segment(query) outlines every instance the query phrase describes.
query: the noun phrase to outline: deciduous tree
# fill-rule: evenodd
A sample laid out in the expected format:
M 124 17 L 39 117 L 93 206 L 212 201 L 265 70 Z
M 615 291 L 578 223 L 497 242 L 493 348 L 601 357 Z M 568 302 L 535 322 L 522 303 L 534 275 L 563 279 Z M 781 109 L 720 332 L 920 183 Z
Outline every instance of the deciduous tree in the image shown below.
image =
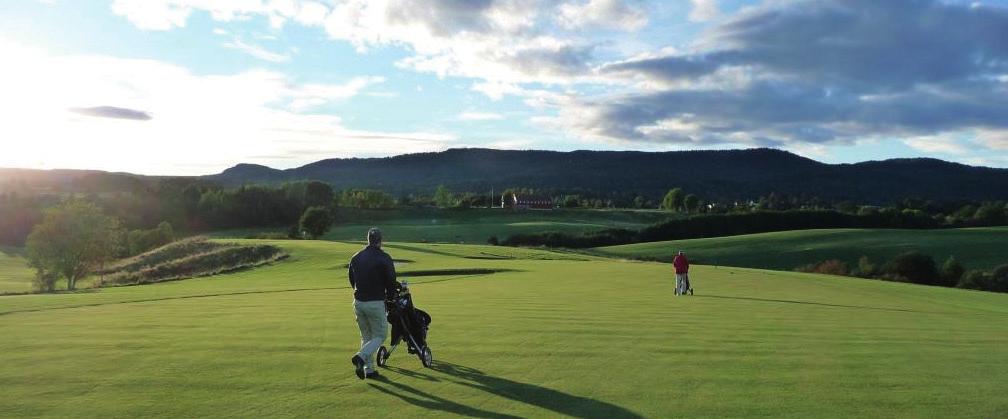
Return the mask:
M 300 220 L 300 224 L 301 230 L 307 232 L 312 239 L 316 239 L 326 233 L 330 228 L 332 224 L 332 218 L 330 212 L 326 209 L 322 207 L 310 207 L 305 211 Z
M 56 279 L 62 278 L 67 280 L 67 290 L 74 290 L 78 281 L 102 263 L 112 257 L 116 250 L 119 224 L 115 219 L 107 216 L 97 207 L 90 203 L 79 201 L 68 201 L 46 211 L 42 222 L 34 227 L 27 240 L 29 265 L 36 269 L 36 286 L 42 291 L 54 291 Z

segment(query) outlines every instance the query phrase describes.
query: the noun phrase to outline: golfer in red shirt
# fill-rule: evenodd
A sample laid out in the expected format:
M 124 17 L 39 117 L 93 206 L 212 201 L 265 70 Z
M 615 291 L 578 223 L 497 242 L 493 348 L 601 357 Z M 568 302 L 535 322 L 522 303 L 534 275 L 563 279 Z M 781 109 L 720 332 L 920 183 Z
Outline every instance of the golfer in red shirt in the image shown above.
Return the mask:
M 684 251 L 680 250 L 673 260 L 673 265 L 675 269 L 676 279 L 676 284 L 675 295 L 685 295 L 687 291 L 693 296 L 693 290 L 690 284 L 688 275 L 689 263 Z

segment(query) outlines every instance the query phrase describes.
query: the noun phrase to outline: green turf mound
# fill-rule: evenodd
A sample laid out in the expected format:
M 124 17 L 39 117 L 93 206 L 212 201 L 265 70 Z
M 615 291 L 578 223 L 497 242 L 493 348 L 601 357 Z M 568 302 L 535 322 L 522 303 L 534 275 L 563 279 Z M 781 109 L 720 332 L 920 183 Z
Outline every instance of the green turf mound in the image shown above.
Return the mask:
M 828 229 L 788 231 L 710 238 L 654 242 L 595 248 L 600 254 L 648 260 L 670 261 L 675 250 L 685 250 L 693 262 L 700 264 L 747 267 L 764 269 L 789 270 L 831 259 L 836 259 L 856 267 L 860 256 L 867 256 L 876 263 L 884 262 L 901 253 L 915 250 L 930 255 L 939 263 L 952 255 L 968 269 L 990 270 L 997 266 L 1008 262 L 1008 254 L 1004 250 L 1004 243 L 1008 241 L 1008 227 L 975 228 L 928 230 L 867 229 Z
M 169 244 L 115 264 L 99 272 L 102 278 L 95 281 L 95 287 L 145 284 L 213 275 L 250 268 L 277 261 L 287 257 L 286 253 L 276 246 L 263 244 L 240 244 L 210 241 L 203 237 L 199 237 Z

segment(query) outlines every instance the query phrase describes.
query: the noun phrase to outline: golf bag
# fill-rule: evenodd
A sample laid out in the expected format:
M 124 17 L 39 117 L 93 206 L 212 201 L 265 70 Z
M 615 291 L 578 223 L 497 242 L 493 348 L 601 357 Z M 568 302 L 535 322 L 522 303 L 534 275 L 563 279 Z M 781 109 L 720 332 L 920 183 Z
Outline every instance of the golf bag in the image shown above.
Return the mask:
M 390 347 L 380 346 L 376 360 L 379 366 L 385 366 L 390 355 L 402 341 L 406 343 L 408 353 L 417 355 L 420 360 L 425 367 L 432 367 L 432 353 L 426 341 L 427 333 L 431 320 L 430 315 L 414 306 L 407 282 L 403 281 L 397 286 L 397 294 L 385 301 L 388 322 L 391 324 L 391 340 Z
M 688 292 L 691 296 L 693 294 L 693 290 L 690 283 L 688 272 L 683 274 L 676 274 L 676 282 L 675 295 L 684 295 Z

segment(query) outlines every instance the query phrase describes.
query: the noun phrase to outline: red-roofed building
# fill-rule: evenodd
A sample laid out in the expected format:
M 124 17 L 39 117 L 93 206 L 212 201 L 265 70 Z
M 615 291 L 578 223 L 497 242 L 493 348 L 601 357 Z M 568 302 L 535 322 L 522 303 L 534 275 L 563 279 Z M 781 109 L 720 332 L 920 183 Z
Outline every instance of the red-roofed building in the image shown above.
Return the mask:
M 551 198 L 537 196 L 523 195 L 512 194 L 505 194 L 502 198 L 503 206 L 518 209 L 528 209 L 551 210 L 556 207 Z

